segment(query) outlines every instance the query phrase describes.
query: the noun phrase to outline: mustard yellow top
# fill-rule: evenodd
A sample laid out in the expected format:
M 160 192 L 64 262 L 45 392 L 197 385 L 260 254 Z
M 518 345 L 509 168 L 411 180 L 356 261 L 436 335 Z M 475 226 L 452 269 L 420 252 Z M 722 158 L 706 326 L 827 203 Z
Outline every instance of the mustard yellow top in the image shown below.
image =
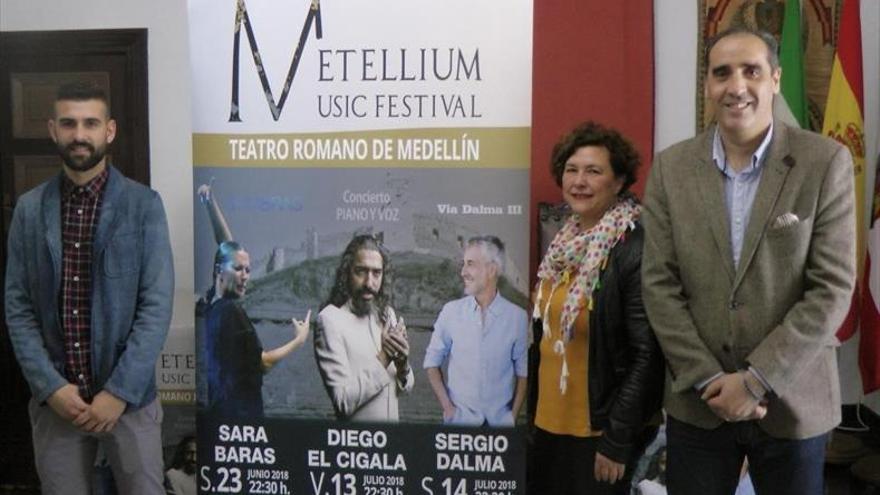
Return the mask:
M 539 389 L 535 420 L 536 426 L 550 433 L 580 437 L 600 436 L 601 431 L 594 431 L 591 426 L 588 402 L 589 393 L 587 377 L 589 350 L 589 312 L 584 308 L 577 316 L 572 339 L 564 348 L 569 372 L 565 394 L 560 389 L 560 379 L 563 362 L 563 356 L 554 351 L 555 343 L 561 339 L 560 316 L 568 291 L 569 285 L 575 281 L 573 276 L 570 282 L 562 283 L 550 294 L 552 287 L 550 282 L 542 281 L 541 292 L 544 298 L 550 297 L 550 306 L 548 315 L 549 336 L 545 327 L 545 333 L 540 342 L 540 362 L 538 372 L 538 383 Z M 542 317 L 547 299 L 539 301 Z

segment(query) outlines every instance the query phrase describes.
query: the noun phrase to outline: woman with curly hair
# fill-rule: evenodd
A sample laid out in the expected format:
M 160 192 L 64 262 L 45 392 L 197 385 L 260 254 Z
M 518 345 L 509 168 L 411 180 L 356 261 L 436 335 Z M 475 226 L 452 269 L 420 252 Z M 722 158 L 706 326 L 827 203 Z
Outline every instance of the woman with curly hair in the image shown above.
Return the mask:
M 617 131 L 589 121 L 572 130 L 552 150 L 551 171 L 572 213 L 551 243 L 539 267 L 533 315 L 538 345 L 537 373 L 530 373 L 537 391 L 530 463 L 530 492 L 536 494 L 629 494 L 631 471 L 645 445 L 655 436 L 657 427 L 647 425 L 659 411 L 663 387 L 663 358 L 642 306 L 640 272 L 643 234 L 639 219 L 641 206 L 628 189 L 635 181 L 639 158 L 633 146 Z

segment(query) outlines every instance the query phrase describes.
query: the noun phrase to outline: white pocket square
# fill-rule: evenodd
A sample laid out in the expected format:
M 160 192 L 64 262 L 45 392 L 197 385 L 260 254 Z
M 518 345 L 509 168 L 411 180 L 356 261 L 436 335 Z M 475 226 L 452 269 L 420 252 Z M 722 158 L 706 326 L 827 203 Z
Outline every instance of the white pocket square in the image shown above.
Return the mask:
M 797 215 L 787 212 L 775 218 L 771 224 L 771 229 L 779 229 L 787 227 L 795 224 L 799 222 L 800 220 Z

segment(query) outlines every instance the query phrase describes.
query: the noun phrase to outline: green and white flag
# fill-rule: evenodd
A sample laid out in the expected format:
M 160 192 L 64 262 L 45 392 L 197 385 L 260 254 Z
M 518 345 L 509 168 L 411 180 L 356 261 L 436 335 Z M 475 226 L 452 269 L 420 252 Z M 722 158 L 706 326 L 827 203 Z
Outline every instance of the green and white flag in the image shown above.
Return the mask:
M 775 112 L 782 120 L 790 124 L 805 128 L 809 128 L 808 110 L 804 82 L 803 44 L 800 0 L 787 0 L 785 4 L 785 12 L 780 45 L 780 64 L 782 69 L 781 90 L 781 97 L 777 98 Z

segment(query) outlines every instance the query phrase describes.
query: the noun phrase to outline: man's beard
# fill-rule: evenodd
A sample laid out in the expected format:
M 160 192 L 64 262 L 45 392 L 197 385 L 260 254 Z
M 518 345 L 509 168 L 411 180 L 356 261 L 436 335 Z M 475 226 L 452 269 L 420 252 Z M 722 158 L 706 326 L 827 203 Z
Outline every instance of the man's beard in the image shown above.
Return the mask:
M 57 145 L 57 150 L 63 161 L 70 169 L 79 172 L 84 172 L 93 168 L 104 159 L 106 152 L 106 145 L 98 148 L 88 143 L 75 141 L 65 146 L 61 145 Z M 85 158 L 75 158 L 72 154 L 74 147 L 85 146 L 90 152 Z
M 379 296 L 376 292 L 366 287 L 364 287 L 356 291 L 352 296 L 351 300 L 352 312 L 355 316 L 360 317 L 366 316 L 373 312 L 376 304 L 376 301 Z M 366 294 L 373 294 L 373 299 L 366 299 L 362 296 Z
M 196 471 L 196 463 L 194 462 L 185 462 L 182 467 L 183 472 L 188 475 L 194 475 Z

